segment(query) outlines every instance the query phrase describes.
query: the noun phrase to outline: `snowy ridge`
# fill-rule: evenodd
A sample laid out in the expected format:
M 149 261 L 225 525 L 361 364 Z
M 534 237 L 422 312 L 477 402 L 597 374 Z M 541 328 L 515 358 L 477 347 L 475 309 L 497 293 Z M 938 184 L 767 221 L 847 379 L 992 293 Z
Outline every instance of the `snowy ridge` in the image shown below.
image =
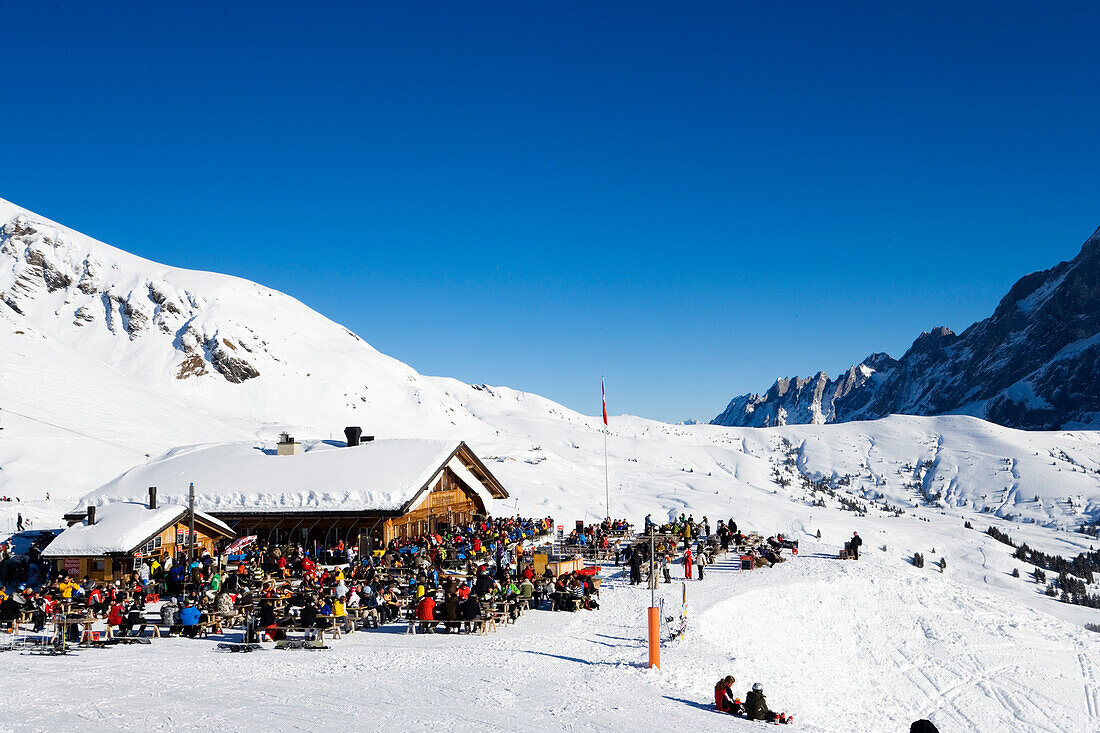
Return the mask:
M 920 335 L 900 360 L 876 353 L 834 382 L 821 372 L 812 379 L 780 379 L 763 395 L 749 394 L 734 398 L 713 423 L 724 425 L 761 426 L 874 419 L 893 414 L 969 414 L 1008 426 L 1029 429 L 1049 429 L 1100 426 L 1100 386 L 1095 375 L 1100 364 L 1100 237 L 1100 229 L 1086 241 L 1076 259 L 1020 278 L 989 318 L 977 322 L 958 335 L 942 326 Z

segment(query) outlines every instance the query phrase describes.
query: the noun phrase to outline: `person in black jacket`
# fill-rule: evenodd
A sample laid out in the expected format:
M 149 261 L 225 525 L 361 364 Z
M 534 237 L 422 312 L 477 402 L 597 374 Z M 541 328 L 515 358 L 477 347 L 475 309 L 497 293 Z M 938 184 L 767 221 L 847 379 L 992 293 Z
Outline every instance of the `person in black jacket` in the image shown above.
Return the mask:
M 17 601 L 14 594 L 0 603 L 0 623 L 6 628 L 14 628 L 21 612 L 23 609 L 23 604 Z
M 476 576 L 474 587 L 474 593 L 479 597 L 484 597 L 489 593 L 493 586 L 493 579 L 488 573 L 483 570 Z
M 459 617 L 459 605 L 457 595 L 452 592 L 447 594 L 445 601 L 442 606 L 442 618 L 445 622 L 445 628 L 447 633 L 458 631 L 459 625 L 458 621 Z
M 635 547 L 632 550 L 629 560 L 631 585 L 636 585 L 642 583 L 641 574 L 641 568 L 643 559 L 641 551 Z
M 761 683 L 755 683 L 752 688 L 747 694 L 744 705 L 746 718 L 752 720 L 768 721 L 773 714 L 768 707 L 766 702 Z
M 468 633 L 473 630 L 473 622 L 477 620 L 480 616 L 481 610 L 480 604 L 475 595 L 472 594 L 460 603 L 459 611 L 462 619 L 465 623 L 465 627 Z
M 784 714 L 777 714 L 768 708 L 761 683 L 757 682 L 747 694 L 744 705 L 745 716 L 750 720 L 756 720 L 768 722 L 789 723 L 790 719 Z
M 257 624 L 258 628 L 263 629 L 266 634 L 273 640 L 277 640 L 284 636 L 284 632 L 279 631 L 277 628 L 278 623 L 273 602 L 269 600 L 265 600 L 261 602 L 259 610 Z
M 858 532 L 853 532 L 853 537 L 849 544 L 850 546 L 850 551 L 854 559 L 858 560 L 859 554 L 859 548 L 862 544 L 862 539 L 858 536 Z
M 318 611 L 317 607 L 314 603 L 312 598 L 309 598 L 299 612 L 299 625 L 306 628 L 311 628 L 316 627 Z

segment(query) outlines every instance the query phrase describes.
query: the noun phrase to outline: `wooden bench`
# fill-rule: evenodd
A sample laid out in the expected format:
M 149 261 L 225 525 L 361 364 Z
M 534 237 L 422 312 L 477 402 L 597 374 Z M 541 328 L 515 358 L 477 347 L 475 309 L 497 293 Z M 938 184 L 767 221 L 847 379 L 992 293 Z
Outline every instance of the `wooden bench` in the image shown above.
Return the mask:
M 325 632 L 330 633 L 330 638 L 334 631 L 329 627 L 308 627 L 302 626 L 290 625 L 288 626 L 276 626 L 276 631 L 305 633 L 316 632 L 318 641 L 323 641 Z M 266 629 L 261 629 L 261 632 L 266 633 Z
M 489 616 L 473 620 L 468 622 L 471 626 L 471 631 L 476 630 L 479 634 L 483 635 L 487 634 L 490 630 L 494 632 L 498 631 L 495 617 L 491 615 Z

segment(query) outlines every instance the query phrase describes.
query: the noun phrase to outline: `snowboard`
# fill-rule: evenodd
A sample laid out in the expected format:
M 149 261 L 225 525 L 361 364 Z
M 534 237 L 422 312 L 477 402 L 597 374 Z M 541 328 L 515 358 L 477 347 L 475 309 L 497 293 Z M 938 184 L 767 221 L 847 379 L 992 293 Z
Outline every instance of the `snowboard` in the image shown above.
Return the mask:
M 236 643 L 219 643 L 216 648 L 233 653 L 249 653 L 256 650 L 261 650 L 262 646 L 258 644 Z
M 328 650 L 330 647 L 324 645 L 321 640 L 281 640 L 276 643 L 276 649 L 287 650 Z

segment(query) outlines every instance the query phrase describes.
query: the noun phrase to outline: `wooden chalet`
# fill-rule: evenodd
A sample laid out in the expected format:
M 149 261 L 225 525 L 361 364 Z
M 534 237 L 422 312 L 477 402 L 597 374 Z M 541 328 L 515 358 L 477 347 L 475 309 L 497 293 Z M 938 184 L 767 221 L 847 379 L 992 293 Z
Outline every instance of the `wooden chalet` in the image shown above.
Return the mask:
M 326 440 L 299 444 L 284 433 L 276 450 L 245 443 L 215 444 L 184 449 L 134 469 L 96 491 L 103 498 L 119 499 L 138 494 L 144 487 L 158 484 L 163 492 L 169 476 L 181 492 L 184 482 L 195 482 L 197 507 L 228 525 L 237 536 L 257 535 L 261 542 L 278 545 L 299 544 L 311 549 L 331 548 L 339 542 L 378 549 L 394 538 L 424 535 L 492 513 L 492 501 L 509 497 L 506 489 L 464 442 L 414 439 L 361 440 L 349 433 L 347 445 Z
M 42 558 L 56 562 L 59 572 L 79 579 L 86 575 L 97 581 L 105 582 L 124 579 L 147 558 L 162 558 L 169 554 L 174 558 L 186 558 L 190 544 L 188 507 L 176 504 L 156 505 L 156 494 L 151 490 L 149 503 L 114 502 L 99 506 L 91 505 L 82 511 L 64 515 L 70 526 L 60 533 L 42 553 Z M 198 510 L 195 514 L 195 552 L 200 555 L 203 550 L 213 551 L 217 542 L 233 537 L 233 532 L 225 523 Z

